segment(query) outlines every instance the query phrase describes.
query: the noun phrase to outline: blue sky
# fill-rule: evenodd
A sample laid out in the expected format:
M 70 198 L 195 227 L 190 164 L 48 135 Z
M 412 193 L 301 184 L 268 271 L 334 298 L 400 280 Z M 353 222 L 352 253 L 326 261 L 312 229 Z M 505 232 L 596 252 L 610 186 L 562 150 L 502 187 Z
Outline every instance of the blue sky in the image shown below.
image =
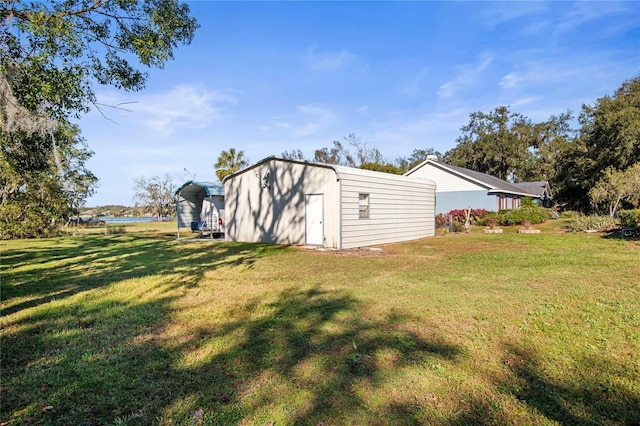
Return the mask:
M 216 181 L 213 165 L 221 151 L 233 147 L 244 152 L 251 162 L 298 148 L 310 159 L 315 151 L 353 132 L 371 147 L 377 147 L 388 161 L 411 154 L 414 148 L 434 148 L 443 153 L 453 148 L 471 113 L 505 105 L 537 122 L 570 109 L 578 114 L 582 105 L 614 92 L 622 82 L 640 74 L 640 2 L 332 2 L 248 2 L 190 1 L 191 10 L 201 26 L 190 46 L 181 46 L 163 70 L 151 70 L 146 90 L 130 94 L 105 87 L 95 88 L 100 104 L 121 105 L 124 109 L 102 108 L 103 117 L 96 109 L 80 120 L 82 134 L 95 154 L 87 166 L 101 179 L 96 194 L 86 202 L 88 206 L 111 204 L 133 205 L 133 181 L 135 177 L 171 174 L 179 184 L 192 177 L 201 181 Z

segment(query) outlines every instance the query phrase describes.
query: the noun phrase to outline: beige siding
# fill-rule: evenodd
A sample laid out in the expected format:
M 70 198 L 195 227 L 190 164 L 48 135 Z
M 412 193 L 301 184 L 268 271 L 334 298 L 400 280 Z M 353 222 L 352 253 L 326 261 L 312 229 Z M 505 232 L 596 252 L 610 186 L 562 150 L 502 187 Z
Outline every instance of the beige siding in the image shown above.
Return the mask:
M 321 167 L 316 165 L 290 162 L 277 159 L 268 159 L 244 171 L 232 176 L 225 181 L 226 223 L 226 238 L 231 241 L 264 242 L 286 244 L 305 244 L 305 194 L 323 194 L 323 224 L 324 246 L 339 248 L 339 185 L 335 171 L 331 168 Z M 260 183 L 267 172 L 270 176 L 265 181 L 270 187 L 261 188 Z
M 342 248 L 351 248 L 416 239 L 435 235 L 435 183 L 423 179 L 341 167 L 339 169 L 341 182 L 342 220 Z M 360 219 L 358 202 L 360 193 L 369 194 L 369 219 Z
M 468 191 L 481 190 L 485 190 L 487 189 L 475 183 L 443 170 L 430 164 L 426 164 L 410 174 L 410 177 L 430 179 L 437 183 L 437 192 Z

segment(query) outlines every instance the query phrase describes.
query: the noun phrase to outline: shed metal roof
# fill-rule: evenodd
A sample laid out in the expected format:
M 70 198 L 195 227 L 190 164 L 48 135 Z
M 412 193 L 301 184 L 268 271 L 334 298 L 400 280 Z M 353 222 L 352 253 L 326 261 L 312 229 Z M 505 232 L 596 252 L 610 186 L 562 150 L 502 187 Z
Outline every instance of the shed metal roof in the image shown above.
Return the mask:
M 175 195 L 181 194 L 185 195 L 199 192 L 199 191 L 204 188 L 206 196 L 224 196 L 224 187 L 221 183 L 215 182 L 199 182 L 191 180 L 185 183 L 181 186 L 175 191 Z

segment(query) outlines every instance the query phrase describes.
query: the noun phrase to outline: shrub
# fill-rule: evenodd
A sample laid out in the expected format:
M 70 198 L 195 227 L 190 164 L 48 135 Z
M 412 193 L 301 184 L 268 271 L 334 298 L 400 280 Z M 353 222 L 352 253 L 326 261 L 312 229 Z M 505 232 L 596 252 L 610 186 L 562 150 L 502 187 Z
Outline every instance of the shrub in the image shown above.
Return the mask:
M 492 228 L 499 224 L 500 220 L 499 219 L 499 214 L 496 212 L 487 212 L 487 214 L 485 214 L 483 218 L 478 221 L 478 225 L 483 226 L 488 226 Z
M 572 211 L 563 211 L 560 215 L 561 218 L 568 219 L 573 219 L 578 216 L 579 216 L 579 213 Z
M 636 209 L 632 210 L 622 210 L 618 211 L 618 217 L 620 224 L 624 227 L 640 227 L 640 209 Z
M 466 209 L 457 209 L 450 211 L 447 215 L 451 216 L 453 221 L 461 222 L 463 225 L 466 221 Z M 489 212 L 485 209 L 471 209 L 470 220 L 470 224 L 475 224 L 485 216 Z
M 569 226 L 570 232 L 598 231 L 614 228 L 618 226 L 618 222 L 609 216 L 593 215 L 587 216 L 577 216 Z
M 527 221 L 531 224 L 537 224 L 542 223 L 551 218 L 551 210 L 537 206 L 525 206 L 517 209 L 501 210 L 498 215 L 498 223 L 505 226 L 516 225 L 520 225 Z
M 457 220 L 454 220 L 451 226 L 452 232 L 465 232 L 466 230 L 464 223 Z
M 116 234 L 122 234 L 126 233 L 126 228 L 123 226 L 115 225 L 117 226 L 107 226 L 106 229 L 106 233 L 111 235 Z

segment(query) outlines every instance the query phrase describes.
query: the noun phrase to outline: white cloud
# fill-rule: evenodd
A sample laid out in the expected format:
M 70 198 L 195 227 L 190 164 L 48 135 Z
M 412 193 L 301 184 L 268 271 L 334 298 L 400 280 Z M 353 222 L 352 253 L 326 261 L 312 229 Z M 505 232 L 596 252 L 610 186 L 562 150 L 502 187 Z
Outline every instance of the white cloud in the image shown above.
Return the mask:
M 510 89 L 514 88 L 518 86 L 522 80 L 522 73 L 512 72 L 502 77 L 499 84 L 505 89 Z
M 451 98 L 459 91 L 473 86 L 481 81 L 481 77 L 483 73 L 494 61 L 493 55 L 486 53 L 478 57 L 478 62 L 475 64 L 466 64 L 457 67 L 454 78 L 441 85 L 437 92 L 438 96 L 442 99 Z
M 543 2 L 496 2 L 494 3 L 489 3 L 483 14 L 482 21 L 486 26 L 494 27 L 507 22 L 525 17 L 529 18 L 533 15 L 538 15 L 546 11 L 547 11 L 547 3 Z
M 106 110 L 107 117 L 113 115 L 116 122 L 129 121 L 140 123 L 149 128 L 165 135 L 172 135 L 178 128 L 191 129 L 201 129 L 220 119 L 225 108 L 238 102 L 236 96 L 230 91 L 217 91 L 198 86 L 183 84 L 165 92 L 145 93 L 125 97 L 119 94 L 107 93 L 99 95 L 100 103 L 109 105 L 118 106 L 119 110 Z
M 338 115 L 328 108 L 310 104 L 311 105 L 300 106 L 296 108 L 297 114 L 291 114 L 287 116 L 278 117 L 274 118 L 276 127 L 284 128 L 290 132 L 295 137 L 300 137 L 312 135 L 323 129 L 327 128 L 339 121 Z
M 557 36 L 576 30 L 584 24 L 614 16 L 620 18 L 614 24 L 610 22 L 598 29 L 601 33 L 621 33 L 636 25 L 637 21 L 637 3 L 622 1 L 577 1 L 572 3 L 566 2 L 498 2 L 484 12 L 483 21 L 487 26 L 495 28 L 499 25 L 518 21 L 513 32 L 524 35 L 531 36 L 551 34 Z
M 400 93 L 401 95 L 410 97 L 419 95 L 423 84 L 425 80 L 429 73 L 429 68 L 424 68 L 419 70 L 417 74 L 410 81 L 400 88 Z
M 314 48 L 310 48 L 307 54 L 307 65 L 311 71 L 318 72 L 326 72 L 337 71 L 353 64 L 357 62 L 357 56 L 344 49 L 338 52 L 319 52 Z
M 459 107 L 442 110 L 425 111 L 417 113 L 410 111 L 397 112 L 394 116 L 384 120 L 380 120 L 374 125 L 375 129 L 374 138 L 376 145 L 380 146 L 384 155 L 391 155 L 391 160 L 398 156 L 405 156 L 410 154 L 413 149 L 432 147 L 443 153 L 455 146 L 455 141 L 459 134 L 459 128 L 467 122 L 469 111 L 468 107 Z M 393 149 L 384 149 L 384 147 L 393 147 Z

